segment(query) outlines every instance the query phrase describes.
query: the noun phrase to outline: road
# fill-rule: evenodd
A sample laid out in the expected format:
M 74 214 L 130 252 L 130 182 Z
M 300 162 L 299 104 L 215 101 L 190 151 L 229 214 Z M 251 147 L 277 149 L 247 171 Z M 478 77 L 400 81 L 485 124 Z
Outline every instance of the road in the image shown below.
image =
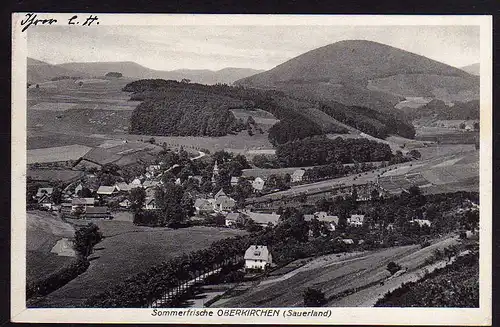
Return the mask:
M 201 151 L 197 151 L 199 152 L 199 155 L 190 159 L 192 161 L 199 159 L 205 156 L 207 154 Z
M 436 248 L 443 248 L 456 243 L 458 239 L 454 236 L 445 238 L 423 249 L 416 245 L 395 247 L 369 252 L 356 257 L 332 263 L 326 261 L 323 267 L 318 267 L 323 259 L 317 259 L 317 265 L 311 265 L 311 269 L 303 269 L 299 272 L 282 278 L 268 279 L 251 288 L 246 292 L 235 297 L 213 304 L 212 307 L 291 307 L 303 305 L 302 292 L 309 287 L 319 289 L 325 293 L 325 297 L 330 300 L 328 306 L 372 306 L 380 294 L 384 294 L 386 289 L 399 286 L 402 281 L 412 276 L 414 277 L 421 273 L 420 267 Z M 392 261 L 401 264 L 407 271 L 398 279 L 394 278 L 390 279 L 390 275 L 386 268 L 387 264 Z M 342 292 L 353 291 L 350 295 L 342 295 Z M 384 281 L 384 285 L 379 284 Z

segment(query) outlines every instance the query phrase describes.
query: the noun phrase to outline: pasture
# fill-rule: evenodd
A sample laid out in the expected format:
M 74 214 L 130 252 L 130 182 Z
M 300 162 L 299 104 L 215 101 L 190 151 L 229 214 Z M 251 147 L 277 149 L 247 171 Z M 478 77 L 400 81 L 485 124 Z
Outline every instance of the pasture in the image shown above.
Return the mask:
M 59 162 L 72 160 L 76 160 L 82 157 L 89 152 L 92 148 L 82 145 L 75 144 L 71 145 L 55 147 L 33 149 L 27 151 L 27 164 L 40 163 Z
M 72 257 L 64 257 L 50 252 L 53 246 L 62 238 L 71 238 L 75 235 L 73 226 L 65 222 L 48 212 L 42 211 L 27 211 L 26 230 L 26 273 L 27 281 L 34 281 L 43 277 L 63 267 L 71 262 Z
M 90 258 L 91 262 L 89 269 L 61 288 L 48 295 L 34 306 L 47 307 L 80 307 L 86 299 L 95 294 L 99 293 L 131 276 L 172 257 L 207 247 L 215 241 L 244 233 L 243 231 L 223 228 L 193 227 L 183 229 L 153 228 L 135 226 L 128 221 L 96 221 L 105 237 L 103 241 L 96 245 L 95 252 Z

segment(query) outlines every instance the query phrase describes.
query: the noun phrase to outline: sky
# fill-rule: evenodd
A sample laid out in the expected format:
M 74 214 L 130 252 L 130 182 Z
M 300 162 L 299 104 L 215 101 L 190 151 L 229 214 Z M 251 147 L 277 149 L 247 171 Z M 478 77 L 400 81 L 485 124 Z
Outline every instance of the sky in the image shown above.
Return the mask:
M 228 67 L 263 69 L 270 69 L 290 59 L 313 49 L 343 40 L 356 39 L 369 40 L 389 45 L 424 56 L 457 67 L 480 62 L 479 26 L 286 26 L 206 26 L 102 26 L 98 28 L 74 28 L 67 26 L 36 26 L 28 28 L 28 56 L 40 60 L 54 64 L 70 62 L 119 61 L 133 61 L 149 68 L 161 70 L 190 69 L 205 69 L 216 70 Z

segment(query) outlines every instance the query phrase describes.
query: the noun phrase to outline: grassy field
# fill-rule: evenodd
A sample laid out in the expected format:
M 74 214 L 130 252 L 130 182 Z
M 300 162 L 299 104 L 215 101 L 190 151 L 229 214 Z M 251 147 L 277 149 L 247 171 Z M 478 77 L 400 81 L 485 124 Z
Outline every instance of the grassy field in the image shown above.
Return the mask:
M 64 169 L 59 170 L 53 169 L 27 169 L 27 176 L 31 178 L 32 180 L 37 181 L 61 181 L 67 183 L 77 179 L 83 177 L 83 172 L 74 170 Z
M 27 163 L 29 164 L 37 162 L 39 163 L 56 162 L 63 161 L 76 160 L 83 156 L 92 149 L 91 148 L 83 145 L 73 144 L 75 145 L 71 145 L 56 147 L 43 148 L 28 150 L 27 155 Z
M 27 281 L 33 281 L 43 277 L 52 272 L 70 263 L 72 259 L 71 257 L 65 257 L 49 252 L 59 239 L 66 237 L 71 239 L 74 235 L 74 228 L 69 224 L 64 222 L 51 213 L 43 211 L 27 211 L 27 232 L 26 249 Z
M 213 241 L 245 233 L 241 231 L 222 228 L 194 227 L 183 229 L 178 229 L 137 227 L 127 221 L 99 221 L 98 224 L 106 238 L 95 247 L 95 252 L 91 257 L 91 264 L 88 270 L 61 288 L 50 294 L 35 306 L 50 307 L 72 307 L 81 305 L 88 297 L 101 292 L 107 288 L 129 277 L 163 261 L 173 257 L 209 246 Z

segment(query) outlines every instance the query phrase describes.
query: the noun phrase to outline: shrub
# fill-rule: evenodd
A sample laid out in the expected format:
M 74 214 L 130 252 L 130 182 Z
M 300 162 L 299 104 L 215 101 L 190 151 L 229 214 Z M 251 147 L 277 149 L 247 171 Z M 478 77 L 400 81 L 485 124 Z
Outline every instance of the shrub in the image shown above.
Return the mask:
M 389 262 L 386 269 L 388 270 L 391 275 L 393 275 L 397 272 L 403 268 L 398 264 L 392 261 L 390 262 Z
M 70 281 L 75 278 L 80 274 L 86 271 L 89 265 L 89 261 L 83 258 L 78 258 L 73 261 L 68 265 L 50 274 L 44 278 L 40 280 L 26 284 L 26 295 L 27 299 L 28 299 L 36 295 L 39 296 L 43 296 L 48 294 L 68 283 Z
M 327 302 L 324 293 L 319 290 L 312 288 L 308 288 L 304 291 L 303 296 L 304 302 L 304 306 L 309 307 L 319 307 L 325 305 Z

